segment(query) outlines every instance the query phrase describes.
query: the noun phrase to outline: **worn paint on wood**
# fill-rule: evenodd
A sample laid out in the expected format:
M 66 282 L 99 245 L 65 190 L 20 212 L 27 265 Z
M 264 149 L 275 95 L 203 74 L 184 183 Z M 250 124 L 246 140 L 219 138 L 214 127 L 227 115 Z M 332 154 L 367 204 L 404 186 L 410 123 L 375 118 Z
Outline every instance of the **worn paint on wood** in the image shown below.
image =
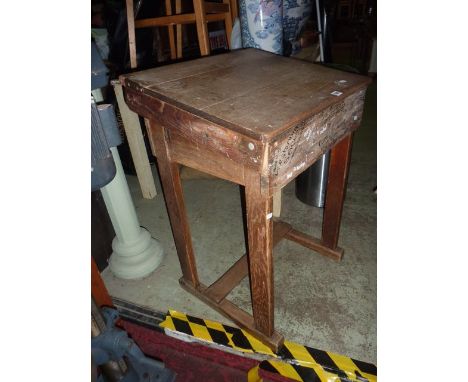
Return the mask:
M 324 110 L 316 115 L 305 120 L 289 131 L 270 145 L 270 150 L 268 167 L 271 180 L 271 187 L 275 189 L 283 186 L 300 174 L 318 159 L 337 142 L 359 126 L 363 109 L 365 90 L 361 90 Z
M 254 167 L 259 167 L 262 159 L 263 151 L 263 143 L 251 139 L 251 138 L 192 113 L 187 112 L 160 99 L 150 98 L 146 95 L 132 88 L 126 88 L 125 97 L 128 105 L 145 118 L 157 120 L 161 124 L 168 127 L 192 142 L 194 146 L 207 147 L 216 152 L 220 153 L 229 159 Z
M 163 96 L 166 102 L 191 112 L 222 125 L 262 141 L 268 141 L 313 115 L 361 89 L 365 88 L 370 81 L 367 77 L 338 71 L 305 61 L 278 56 L 271 53 L 253 49 L 242 49 L 228 54 L 224 54 L 125 75 L 125 85 L 159 98 Z M 335 91 L 340 91 L 340 96 L 331 95 Z

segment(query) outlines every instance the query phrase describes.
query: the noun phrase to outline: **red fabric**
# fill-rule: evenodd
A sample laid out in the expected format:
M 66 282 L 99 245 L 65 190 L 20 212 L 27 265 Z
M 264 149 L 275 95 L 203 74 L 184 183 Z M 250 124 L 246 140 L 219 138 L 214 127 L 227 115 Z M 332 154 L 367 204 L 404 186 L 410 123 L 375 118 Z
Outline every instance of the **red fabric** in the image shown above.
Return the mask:
M 247 371 L 259 364 L 259 361 L 229 353 L 196 343 L 189 343 L 168 336 L 163 333 L 123 320 L 119 320 L 119 326 L 126 330 L 131 337 L 146 355 L 164 362 L 165 366 L 177 373 L 176 382 L 188 381 L 221 382 L 247 382 Z M 287 382 L 292 380 L 261 370 L 260 374 L 265 382 L 274 381 Z

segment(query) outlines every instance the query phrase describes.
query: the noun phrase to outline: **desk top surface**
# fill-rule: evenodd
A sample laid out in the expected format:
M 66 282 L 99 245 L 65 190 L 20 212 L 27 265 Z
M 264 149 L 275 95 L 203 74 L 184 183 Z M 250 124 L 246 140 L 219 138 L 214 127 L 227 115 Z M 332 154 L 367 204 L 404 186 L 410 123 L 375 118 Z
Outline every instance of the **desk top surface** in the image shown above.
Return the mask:
M 121 76 L 122 83 L 142 91 L 149 96 L 157 98 L 209 120 L 261 140 L 268 140 L 305 119 L 367 86 L 370 82 L 370 78 L 328 68 L 309 62 L 280 56 L 254 49 L 243 49 L 227 53 L 128 74 Z

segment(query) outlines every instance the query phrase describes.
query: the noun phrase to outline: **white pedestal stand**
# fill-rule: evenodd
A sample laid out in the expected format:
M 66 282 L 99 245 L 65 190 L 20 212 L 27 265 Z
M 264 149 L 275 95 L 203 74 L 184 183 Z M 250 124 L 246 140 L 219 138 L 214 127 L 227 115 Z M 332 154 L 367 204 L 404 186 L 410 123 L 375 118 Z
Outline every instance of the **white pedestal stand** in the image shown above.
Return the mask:
M 163 256 L 163 251 L 161 245 L 154 239 L 153 239 L 148 231 L 140 226 L 135 210 L 118 152 L 116 147 L 112 147 L 111 150 L 117 170 L 115 177 L 110 183 L 101 189 L 102 194 L 111 220 L 115 231 L 116 235 L 112 243 L 113 252 L 110 258 L 109 263 L 110 269 L 115 276 L 124 279 L 136 279 L 146 277 L 158 267 L 162 260 Z

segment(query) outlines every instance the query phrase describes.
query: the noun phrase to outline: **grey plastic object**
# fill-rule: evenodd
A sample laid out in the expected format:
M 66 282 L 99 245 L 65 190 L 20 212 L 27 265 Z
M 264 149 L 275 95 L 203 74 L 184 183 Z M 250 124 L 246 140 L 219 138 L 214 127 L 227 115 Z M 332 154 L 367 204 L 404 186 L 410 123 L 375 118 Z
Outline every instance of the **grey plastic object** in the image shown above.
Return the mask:
M 325 205 L 325 200 L 328 177 L 328 173 L 330 154 L 330 150 L 326 153 L 308 169 L 301 174 L 296 178 L 295 189 L 296 196 L 299 200 L 308 205 L 321 208 Z
M 118 126 L 113 107 L 109 104 L 104 104 L 97 106 L 92 97 L 91 100 L 91 190 L 95 191 L 110 183 L 115 176 L 117 170 L 109 147 L 114 147 L 122 143 Z M 91 40 L 91 90 L 98 89 L 107 86 L 108 82 L 108 70 L 101 57 L 94 42 Z
M 102 124 L 109 148 L 118 146 L 122 143 L 122 139 L 120 133 L 117 120 L 115 114 L 114 107 L 110 104 L 101 104 L 97 106 L 97 107 Z
M 98 109 L 93 100 L 91 103 L 91 190 L 95 191 L 105 186 L 115 177 L 116 169 L 103 126 Z
M 95 41 L 91 41 L 91 90 L 98 89 L 107 86 L 108 82 L 108 70 L 104 63 L 94 42 Z

